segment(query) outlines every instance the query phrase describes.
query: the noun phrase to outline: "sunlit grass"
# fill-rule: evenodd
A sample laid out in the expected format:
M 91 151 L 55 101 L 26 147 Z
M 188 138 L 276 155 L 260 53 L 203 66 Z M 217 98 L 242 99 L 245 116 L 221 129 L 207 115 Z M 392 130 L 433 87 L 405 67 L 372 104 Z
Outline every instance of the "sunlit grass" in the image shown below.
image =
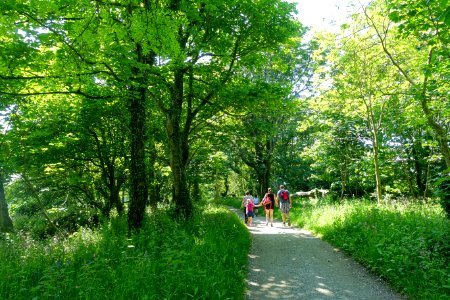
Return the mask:
M 397 289 L 412 299 L 448 299 L 450 295 L 450 229 L 449 222 L 439 205 L 427 204 L 400 203 L 380 204 L 357 201 L 351 201 L 340 204 L 334 204 L 315 205 L 305 202 L 293 209 L 292 213 L 295 223 L 312 230 L 323 238 L 351 255 L 388 281 Z
M 2 262 L 0 266 L 0 299 L 191 299 L 242 299 L 245 288 L 247 254 L 250 244 L 249 233 L 237 216 L 222 208 L 209 208 L 197 214 L 192 222 L 186 223 L 173 222 L 166 214 L 160 213 L 149 217 L 140 233 L 127 237 L 126 219 L 115 218 L 97 231 L 81 229 L 67 239 L 37 242 L 19 234 L 2 236 L 0 240 L 0 258 Z

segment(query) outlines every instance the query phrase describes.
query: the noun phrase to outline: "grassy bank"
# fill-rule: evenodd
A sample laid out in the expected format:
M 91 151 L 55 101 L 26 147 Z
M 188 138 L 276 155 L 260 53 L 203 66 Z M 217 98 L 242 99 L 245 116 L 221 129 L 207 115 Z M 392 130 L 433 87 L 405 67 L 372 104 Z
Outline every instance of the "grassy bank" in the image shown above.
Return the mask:
M 312 201 L 296 198 L 291 213 L 293 224 L 309 229 L 331 244 L 341 249 L 353 257 L 375 273 L 387 280 L 393 287 L 411 299 L 450 299 L 450 222 L 446 218 L 441 206 L 432 204 L 404 203 L 377 204 L 372 202 L 353 200 L 340 204 Z M 228 206 L 240 207 L 240 199 L 228 199 L 224 201 Z M 279 221 L 281 217 L 278 209 L 275 209 L 275 218 Z
M 387 204 L 379 205 L 370 202 L 352 201 L 337 205 L 329 204 L 312 204 L 305 199 L 301 202 L 297 202 L 292 212 L 294 223 L 311 230 L 335 246 L 345 251 L 370 269 L 384 278 L 398 290 L 406 295 L 411 299 L 448 299 L 450 295 L 450 226 L 440 205 L 424 204 Z
M 209 208 L 197 214 L 192 222 L 188 224 L 175 223 L 162 213 L 149 218 L 139 234 L 127 237 L 125 219 L 115 219 L 102 227 L 99 231 L 81 230 L 67 239 L 42 242 L 36 242 L 22 235 L 3 235 L 0 239 L 0 299 L 191 299 L 242 299 L 245 288 L 247 254 L 250 244 L 250 237 L 248 231 L 236 215 L 223 208 Z

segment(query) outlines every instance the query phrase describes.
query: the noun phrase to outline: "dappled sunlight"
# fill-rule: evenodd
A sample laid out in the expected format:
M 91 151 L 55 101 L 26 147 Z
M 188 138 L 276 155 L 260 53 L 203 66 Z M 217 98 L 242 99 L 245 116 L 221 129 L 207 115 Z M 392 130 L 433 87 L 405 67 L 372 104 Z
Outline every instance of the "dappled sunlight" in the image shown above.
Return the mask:
M 289 227 L 290 226 L 285 226 L 278 220 L 274 220 L 273 227 L 269 225 L 266 225 L 265 218 L 264 216 L 259 216 L 254 218 L 253 219 L 253 226 L 249 227 L 249 231 L 253 234 L 262 234 L 266 235 L 275 234 L 287 234 L 293 237 L 300 238 L 315 238 L 311 233 L 307 231 L 293 226 Z
M 373 296 L 369 298 L 360 297 L 359 289 L 367 287 L 365 283 L 355 280 L 355 284 L 349 285 L 345 279 L 346 275 L 344 275 L 340 272 L 336 275 L 334 271 L 321 268 L 311 268 L 312 260 L 297 259 L 293 254 L 288 257 L 288 263 L 281 270 L 274 265 L 266 268 L 251 267 L 258 264 L 259 257 L 255 256 L 250 257 L 253 261 L 250 262 L 248 285 L 248 290 L 246 294 L 246 299 L 345 299 L 383 299 L 378 297 Z M 289 261 L 296 261 L 299 263 L 289 263 Z M 335 280 L 337 275 L 340 280 Z
M 381 299 L 403 299 L 378 283 L 379 279 L 375 278 L 356 263 L 340 251 L 314 236 L 308 231 L 300 228 L 284 226 L 279 220 L 275 220 L 273 226 L 266 226 L 265 215 L 253 218 L 253 225 L 248 228 L 253 237 L 253 244 L 248 258 L 249 260 L 246 299 Z M 243 213 L 237 210 L 238 215 L 243 219 Z

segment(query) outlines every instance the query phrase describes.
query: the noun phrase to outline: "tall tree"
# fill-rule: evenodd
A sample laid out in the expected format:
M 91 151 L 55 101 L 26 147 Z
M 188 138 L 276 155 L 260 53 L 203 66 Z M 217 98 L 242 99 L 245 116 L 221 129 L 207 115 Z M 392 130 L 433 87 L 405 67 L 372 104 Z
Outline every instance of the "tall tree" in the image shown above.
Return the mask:
M 240 1 L 228 0 L 206 3 L 190 3 L 182 1 L 172 1 L 170 7 L 175 16 L 182 15 L 185 23 L 179 22 L 177 37 L 178 47 L 183 54 L 171 60 L 168 65 L 161 66 L 160 81 L 161 93 L 167 97 L 157 100 L 157 105 L 166 117 L 166 128 L 170 153 L 170 162 L 173 175 L 174 188 L 173 198 L 176 204 L 176 211 L 182 216 L 189 217 L 192 212 L 192 202 L 189 196 L 186 181 L 186 172 L 190 156 L 189 149 L 189 139 L 199 126 L 216 113 L 231 105 L 239 107 L 239 102 L 217 96 L 233 78 L 236 67 L 250 62 L 248 58 L 260 52 L 274 50 L 277 45 L 284 42 L 298 31 L 299 27 L 290 15 L 293 11 L 293 5 L 280 1 Z
M 187 190 L 186 171 L 189 161 L 189 138 L 202 122 L 230 103 L 217 103 L 217 94 L 233 76 L 236 65 L 245 63 L 244 59 L 260 51 L 272 49 L 297 32 L 298 26 L 291 16 L 295 6 L 281 1 L 246 1 L 224 0 L 210 2 L 170 0 L 164 1 L 121 1 L 92 3 L 86 0 L 71 1 L 35 1 L 31 3 L 17 3 L 10 1 L 3 4 L 1 30 L 10 43 L 1 45 L 3 55 L 0 94 L 27 97 L 52 94 L 73 94 L 93 100 L 100 99 L 119 98 L 127 104 L 129 115 L 130 151 L 130 202 L 128 215 L 130 228 L 140 228 L 148 195 L 145 149 L 147 108 L 151 107 L 160 111 L 164 117 L 168 141 L 170 162 L 173 178 L 173 200 L 179 216 L 188 218 L 192 213 L 192 203 Z
M 449 67 L 448 57 L 450 53 L 449 45 L 450 41 L 450 9 L 447 1 L 430 1 L 422 0 L 413 2 L 400 0 L 390 0 L 386 2 L 387 8 L 377 2 L 372 5 L 372 11 L 364 10 L 367 20 L 371 27 L 375 29 L 382 48 L 388 58 L 410 85 L 410 92 L 419 103 L 429 125 L 433 130 L 439 145 L 446 166 L 450 170 L 450 152 L 448 136 L 448 129 L 445 123 L 445 115 L 449 112 L 448 101 L 448 92 L 450 87 L 447 80 Z M 405 56 L 398 52 L 395 46 L 399 39 L 407 38 L 415 43 L 410 43 L 410 47 L 416 51 L 416 55 Z M 380 22 L 375 19 L 374 14 L 381 14 L 388 15 L 390 19 L 399 24 L 396 28 L 388 22 Z
M 5 175 L 2 167 L 0 163 L 0 232 L 9 232 L 13 230 L 13 224 L 11 219 L 9 215 L 8 206 L 6 200 L 4 187 L 5 183 Z
M 370 32 L 361 33 L 357 24 L 353 31 L 354 35 L 348 35 L 348 37 L 338 40 L 338 45 L 329 57 L 331 60 L 336 62 L 332 67 L 333 71 L 332 75 L 333 85 L 333 89 L 337 90 L 339 94 L 338 98 L 346 102 L 337 104 L 335 108 L 344 108 L 347 114 L 355 116 L 357 115 L 364 116 L 369 135 L 374 167 L 374 174 L 376 186 L 376 196 L 379 202 L 382 196 L 382 188 L 380 162 L 380 151 L 383 144 L 381 140 L 382 137 L 381 132 L 385 111 L 392 98 L 389 96 L 396 93 L 397 84 L 396 75 L 392 68 L 388 65 L 381 52 L 374 47 Z
M 234 147 L 244 163 L 254 171 L 258 182 L 258 194 L 264 194 L 272 183 L 272 166 L 277 153 L 276 144 L 289 124 L 294 124 L 299 114 L 293 98 L 303 91 L 309 88 L 309 83 L 310 76 L 313 71 L 311 60 L 311 49 L 313 45 L 304 43 L 301 36 L 305 33 L 302 29 L 297 37 L 290 38 L 289 43 L 281 45 L 276 53 L 262 53 L 263 59 L 256 61 L 250 66 L 240 70 L 241 77 L 241 87 L 236 94 L 228 96 L 241 99 L 247 102 L 246 107 L 239 107 L 242 111 L 228 110 L 232 114 L 241 116 L 236 128 L 230 131 L 234 141 Z M 278 150 L 284 149 L 281 146 Z
M 32 3 L 20 3 L 9 2 L 2 4 L 2 30 L 11 43 L 3 46 L 4 59 L 1 67 L 5 70 L 0 77 L 2 81 L 0 90 L 3 95 L 19 96 L 23 98 L 54 94 L 73 94 L 93 100 L 121 97 L 128 102 L 131 138 L 130 148 L 131 158 L 131 206 L 129 212 L 129 220 L 130 228 L 138 228 L 142 219 L 147 198 L 146 193 L 144 144 L 145 102 L 144 93 L 146 89 L 144 73 L 137 74 L 141 68 L 146 69 L 152 62 L 152 52 L 148 51 L 148 41 L 153 39 L 152 35 L 143 37 L 139 29 L 146 21 L 145 12 L 151 10 L 147 0 L 144 7 L 136 3 L 127 3 L 120 1 L 114 3 L 98 2 L 94 6 L 88 1 L 66 1 L 52 2 L 36 1 Z M 5 24 L 16 24 L 11 27 Z

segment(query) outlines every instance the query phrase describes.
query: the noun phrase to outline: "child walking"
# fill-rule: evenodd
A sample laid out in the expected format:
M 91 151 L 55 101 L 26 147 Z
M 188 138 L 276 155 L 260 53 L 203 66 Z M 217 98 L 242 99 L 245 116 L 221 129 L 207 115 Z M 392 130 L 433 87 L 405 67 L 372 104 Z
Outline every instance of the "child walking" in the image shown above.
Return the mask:
M 245 224 L 248 224 L 247 207 L 247 205 L 250 200 L 254 203 L 253 201 L 253 197 L 251 195 L 250 191 L 247 191 L 245 194 L 245 195 L 242 200 L 241 207 L 241 209 L 243 209 Z
M 255 206 L 253 200 L 254 199 L 249 199 L 247 203 L 246 209 L 247 219 L 247 223 L 250 228 L 252 225 L 252 220 L 254 216 L 254 212 L 253 211 Z

